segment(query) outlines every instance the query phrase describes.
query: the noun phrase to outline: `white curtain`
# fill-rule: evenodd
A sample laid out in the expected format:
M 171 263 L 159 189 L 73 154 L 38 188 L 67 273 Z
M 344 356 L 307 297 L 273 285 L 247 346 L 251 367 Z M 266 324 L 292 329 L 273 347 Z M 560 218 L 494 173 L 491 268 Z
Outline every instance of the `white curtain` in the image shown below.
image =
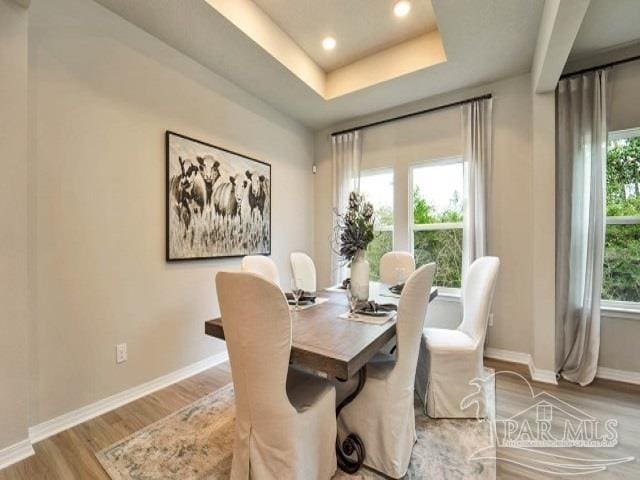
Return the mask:
M 462 276 L 464 280 L 467 270 L 473 261 L 487 254 L 487 237 L 488 209 L 492 170 L 492 98 L 469 102 L 462 107 L 464 180 L 465 184 Z
M 359 131 L 356 131 L 348 133 L 332 136 L 333 197 L 333 209 L 340 213 L 344 213 L 348 204 L 349 193 L 353 190 L 359 191 L 360 174 L 362 153 L 361 149 L 362 143 L 361 135 Z M 340 283 L 346 276 L 346 267 L 340 265 L 340 256 L 332 250 L 332 261 L 331 276 L 332 284 Z M 333 224 L 334 228 L 336 224 L 336 219 L 334 214 Z
M 600 340 L 600 303 L 602 284 L 605 226 L 605 180 L 607 133 L 607 71 L 600 70 L 587 74 L 568 78 L 560 81 L 557 94 L 558 136 L 557 152 L 556 205 L 556 318 L 562 338 L 556 339 L 562 358 L 561 375 L 566 379 L 584 386 L 592 382 L 596 374 Z

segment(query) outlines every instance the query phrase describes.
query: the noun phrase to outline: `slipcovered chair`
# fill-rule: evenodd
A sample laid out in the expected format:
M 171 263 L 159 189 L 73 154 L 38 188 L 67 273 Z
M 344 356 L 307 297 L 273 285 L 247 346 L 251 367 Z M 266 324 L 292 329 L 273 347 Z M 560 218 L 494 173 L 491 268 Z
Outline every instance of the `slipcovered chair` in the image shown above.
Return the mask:
M 385 284 L 392 285 L 404 282 L 414 272 L 416 267 L 414 257 L 409 252 L 393 251 L 385 254 L 381 257 L 379 269 L 380 275 L 380 281 Z
M 280 285 L 279 273 L 276 264 L 268 257 L 260 255 L 252 255 L 243 257 L 241 264 L 241 271 L 246 272 L 255 273 L 264 277 L 277 285 Z
M 292 274 L 296 281 L 301 281 L 301 285 L 296 286 L 306 292 L 315 292 L 317 287 L 316 284 L 316 269 L 313 260 L 306 254 L 302 252 L 294 252 L 290 254 Z
M 336 471 L 335 441 L 336 437 L 335 390 L 332 384 L 324 379 L 289 367 L 292 333 L 291 320 L 286 299 L 283 293 L 276 285 L 255 274 L 236 272 L 219 272 L 216 277 L 217 292 L 228 350 L 235 393 L 236 418 L 231 480 L 263 479 L 329 480 Z
M 413 446 L 417 439 L 415 429 L 414 394 L 414 383 L 420 340 L 427 309 L 429 296 L 435 271 L 435 264 L 431 263 L 420 268 L 409 277 L 401 294 L 398 307 L 396 332 L 397 336 L 397 348 L 396 357 L 379 354 L 367 365 L 367 378 L 362 390 L 351 403 L 344 407 L 338 418 L 338 429 L 342 440 L 351 432 L 359 435 L 363 441 L 366 453 L 364 460 L 365 465 L 392 478 L 401 478 L 407 473 Z
M 426 413 L 433 418 L 475 418 L 478 414 L 482 417 L 486 416 L 486 407 L 483 394 L 478 396 L 478 408 L 461 409 L 461 402 L 467 396 L 477 391 L 476 386 L 469 384 L 472 380 L 483 377 L 483 352 L 487 325 L 500 264 L 499 258 L 494 257 L 482 257 L 473 262 L 466 275 L 462 293 L 463 319 L 457 329 L 424 328 L 416 377 L 416 389 L 424 404 Z

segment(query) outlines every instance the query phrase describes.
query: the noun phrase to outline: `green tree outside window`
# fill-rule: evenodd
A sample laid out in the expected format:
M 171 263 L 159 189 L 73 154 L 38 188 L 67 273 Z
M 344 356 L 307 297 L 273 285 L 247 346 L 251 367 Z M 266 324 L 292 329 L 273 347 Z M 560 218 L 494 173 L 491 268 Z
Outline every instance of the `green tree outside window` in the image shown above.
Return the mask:
M 640 137 L 634 137 L 609 141 L 606 168 L 606 209 L 607 221 L 605 243 L 602 299 L 631 302 L 640 302 L 640 221 L 632 219 L 640 215 Z M 631 218 L 627 224 L 619 217 Z

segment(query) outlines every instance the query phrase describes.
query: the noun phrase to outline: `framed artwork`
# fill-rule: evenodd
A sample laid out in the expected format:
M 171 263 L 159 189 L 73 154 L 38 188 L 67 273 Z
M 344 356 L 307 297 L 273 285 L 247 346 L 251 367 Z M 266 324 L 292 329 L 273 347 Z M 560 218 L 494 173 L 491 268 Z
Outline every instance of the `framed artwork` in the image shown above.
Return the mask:
M 166 138 L 166 261 L 178 261 L 200 259 L 209 259 L 271 253 L 271 166 L 259 160 L 179 134 L 167 130 Z

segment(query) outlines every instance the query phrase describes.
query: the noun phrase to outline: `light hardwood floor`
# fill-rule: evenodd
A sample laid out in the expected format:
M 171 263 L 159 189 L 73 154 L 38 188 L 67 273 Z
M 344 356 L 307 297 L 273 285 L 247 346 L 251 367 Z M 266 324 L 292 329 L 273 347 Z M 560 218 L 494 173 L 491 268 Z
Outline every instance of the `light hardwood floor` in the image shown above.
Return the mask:
M 140 399 L 46 439 L 34 445 L 36 454 L 0 472 L 0 480 L 20 480 L 45 479 L 49 480 L 102 479 L 110 479 L 95 458 L 94 453 L 185 406 L 230 382 L 231 378 L 228 363 L 225 363 Z
M 224 385 L 231 380 L 229 366 L 225 364 L 211 369 L 42 441 L 33 446 L 37 454 L 0 472 L 0 480 L 51 479 L 109 479 L 94 457 L 94 453 Z M 640 387 L 599 380 L 585 389 L 562 381 L 558 387 L 532 383 L 535 393 L 543 390 L 600 419 L 615 418 L 619 421 L 619 446 L 613 449 L 599 449 L 593 452 L 587 451 L 586 455 L 610 458 L 629 456 L 637 457 L 633 462 L 611 467 L 605 472 L 577 478 L 621 478 L 640 479 L 640 410 Z M 513 376 L 498 375 L 496 383 L 497 411 L 498 417 L 505 418 L 530 406 L 530 393 L 525 383 Z M 498 461 L 497 468 L 498 479 L 547 479 L 548 475 L 504 461 Z M 528 372 L 522 366 L 488 360 L 488 365 L 499 371 L 516 371 L 528 377 Z M 510 455 L 511 459 L 519 462 L 527 458 Z M 499 449 L 498 456 L 507 455 Z
M 611 448 L 600 448 L 564 449 L 560 451 L 552 449 L 546 451 L 558 453 L 588 460 L 601 459 L 614 459 L 626 457 L 634 457 L 633 461 L 609 467 L 606 471 L 588 475 L 568 476 L 554 476 L 517 465 L 520 463 L 531 463 L 532 456 L 523 450 L 515 454 L 513 449 L 505 450 L 498 447 L 498 456 L 506 459 L 497 462 L 497 476 L 501 479 L 538 479 L 561 478 L 594 479 L 640 479 L 640 386 L 597 379 L 590 385 L 583 387 L 561 380 L 558 386 L 531 382 L 535 394 L 544 391 L 603 422 L 608 419 L 618 419 L 618 446 Z M 532 406 L 531 394 L 526 385 L 522 380 L 510 375 L 498 375 L 496 381 L 496 398 L 497 418 L 508 418 Z M 524 366 L 488 360 L 487 364 L 498 371 L 515 371 L 529 378 L 528 369 Z M 553 424 L 557 425 L 555 415 Z

